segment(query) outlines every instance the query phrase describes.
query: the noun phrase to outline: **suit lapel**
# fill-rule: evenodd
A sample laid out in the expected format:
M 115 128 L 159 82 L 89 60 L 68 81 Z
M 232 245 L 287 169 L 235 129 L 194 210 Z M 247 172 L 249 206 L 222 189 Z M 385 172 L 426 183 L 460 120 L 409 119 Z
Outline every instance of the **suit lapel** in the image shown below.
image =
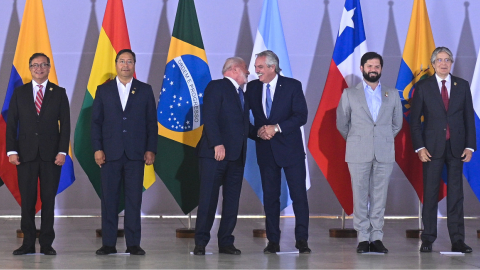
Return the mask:
M 283 86 L 283 76 L 279 75 L 278 76 L 277 83 L 275 87 L 275 93 L 272 102 L 272 107 L 270 111 L 270 118 L 274 115 L 276 108 L 280 106 L 279 103 L 281 103 L 281 99 L 284 95 L 283 92 L 284 90 L 282 84 Z M 262 88 L 262 93 L 263 91 L 263 86 Z
M 430 85 L 429 90 L 430 88 L 430 94 L 433 100 L 441 105 L 442 110 L 446 113 L 445 104 L 444 106 L 443 100 L 441 94 L 441 87 L 440 89 L 435 75 L 434 75 L 429 78 L 430 79 L 429 83 Z
M 110 88 L 110 91 L 112 91 L 113 98 L 113 102 L 117 105 L 115 105 L 122 113 L 123 111 L 123 110 L 120 96 L 117 84 L 117 80 L 116 78 L 110 82 L 112 83 L 112 84 Z M 133 83 L 132 84 L 133 86 Z
M 458 101 L 461 96 L 459 92 L 460 90 L 458 87 L 457 82 L 457 78 L 451 75 L 451 84 L 449 100 L 449 108 L 448 112 L 452 112 L 455 110 L 450 109 L 453 106 L 451 105 L 460 104 Z
M 362 107 L 365 111 L 371 120 L 373 121 L 373 118 L 370 112 L 366 98 L 365 92 L 364 91 L 363 82 L 359 82 L 361 83 L 357 84 L 356 89 L 358 90 L 357 93 L 358 100 L 359 100 Z
M 382 101 L 377 118 L 377 122 L 383 113 L 384 109 L 385 111 L 385 106 L 387 105 L 389 101 L 389 97 L 388 96 L 396 93 L 389 93 L 388 88 L 384 87 L 382 87 L 381 93 L 381 97 Z
M 38 117 L 37 111 L 36 113 L 35 98 L 33 95 L 33 86 L 32 82 L 28 82 L 30 83 L 25 84 L 23 88 L 21 90 L 21 95 L 25 97 L 22 97 L 26 102 L 27 100 L 30 108 L 31 113 Z
M 228 91 L 230 92 L 234 95 L 234 99 L 235 99 L 237 104 L 243 113 L 244 108 L 242 108 L 242 107 L 239 94 L 238 93 L 237 89 L 235 89 L 235 85 L 227 78 L 224 78 L 225 81 L 228 86 L 229 84 L 229 88 L 233 90 Z M 244 104 L 245 102 L 245 97 L 244 99 Z
M 128 98 L 125 108 L 125 112 L 126 111 L 133 105 L 131 105 L 134 101 L 135 97 L 139 95 L 137 93 L 140 89 L 138 86 L 137 80 L 135 79 L 133 79 Z
M 264 119 L 262 120 L 267 120 L 266 116 L 263 109 L 263 83 L 258 80 L 256 85 L 254 85 L 253 89 L 247 89 L 247 91 L 252 91 L 254 95 L 254 102 L 257 104 L 249 104 L 254 108 L 259 108 L 261 117 Z

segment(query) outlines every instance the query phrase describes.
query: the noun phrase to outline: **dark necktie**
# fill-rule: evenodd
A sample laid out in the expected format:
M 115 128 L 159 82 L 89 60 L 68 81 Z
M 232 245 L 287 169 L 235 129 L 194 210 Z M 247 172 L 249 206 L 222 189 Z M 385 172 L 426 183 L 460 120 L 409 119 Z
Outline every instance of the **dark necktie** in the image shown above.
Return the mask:
M 446 111 L 448 112 L 449 105 L 449 101 L 448 92 L 445 84 L 446 82 L 446 80 L 442 80 L 442 84 L 441 93 L 442 98 Z M 446 140 L 448 140 L 450 139 L 450 135 L 449 126 L 447 122 L 446 135 Z
M 238 94 L 240 99 L 242 110 L 243 112 L 244 108 L 244 93 L 241 87 L 239 87 L 238 90 Z
M 270 89 L 270 85 L 268 84 L 267 83 L 266 90 L 266 104 L 265 102 L 266 110 L 266 114 L 267 118 L 269 118 L 272 104 L 272 101 Z

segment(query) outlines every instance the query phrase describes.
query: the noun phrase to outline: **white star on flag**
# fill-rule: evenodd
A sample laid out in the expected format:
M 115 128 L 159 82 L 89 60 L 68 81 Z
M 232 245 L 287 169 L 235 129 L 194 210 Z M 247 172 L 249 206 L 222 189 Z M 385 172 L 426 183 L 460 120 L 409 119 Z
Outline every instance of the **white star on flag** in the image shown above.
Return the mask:
M 176 97 L 176 95 L 173 95 L 174 100 Z
M 181 105 L 179 102 L 178 104 L 179 108 Z
M 187 119 L 186 124 L 188 125 L 190 123 Z
M 179 97 L 179 100 L 182 100 L 182 97 Z
M 162 91 L 165 92 L 167 90 L 164 88 L 162 88 Z
M 339 32 L 338 36 L 342 36 L 341 35 L 346 28 L 347 27 L 349 27 L 354 28 L 354 24 L 353 20 L 354 12 L 356 8 L 354 8 L 351 10 L 347 11 L 344 6 L 342 17 L 341 19 Z
M 170 105 L 171 110 L 173 107 L 173 105 Z M 173 115 L 173 114 L 172 113 L 172 115 Z
M 203 97 L 203 94 L 201 93 L 198 94 L 199 97 Z
M 171 121 L 171 118 L 168 118 L 169 121 Z
M 173 85 L 173 81 L 171 81 L 170 84 Z
M 175 64 L 173 64 L 172 67 L 175 68 Z

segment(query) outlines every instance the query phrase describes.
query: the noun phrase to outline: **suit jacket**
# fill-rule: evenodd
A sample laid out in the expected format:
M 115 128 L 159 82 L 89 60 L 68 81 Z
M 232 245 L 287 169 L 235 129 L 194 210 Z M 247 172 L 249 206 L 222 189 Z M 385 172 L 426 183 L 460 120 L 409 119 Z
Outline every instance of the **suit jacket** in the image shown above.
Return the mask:
M 6 151 L 16 151 L 19 155 L 19 162 L 28 162 L 34 160 L 38 154 L 43 161 L 54 161 L 56 156 L 60 152 L 68 153 L 69 149 L 70 131 L 70 118 L 69 103 L 66 90 L 49 81 L 46 86 L 40 114 L 37 114 L 33 95 L 33 87 L 31 82 L 18 87 L 14 91 L 11 98 L 9 108 L 7 119 L 6 142 Z
M 447 124 L 449 124 L 451 149 L 453 154 L 456 158 L 460 158 L 465 148 L 470 148 L 476 150 L 476 138 L 474 114 L 471 92 L 468 82 L 455 76 L 451 76 L 451 87 L 448 113 L 445 108 L 435 74 L 417 84 L 412 100 L 410 123 L 413 146 L 414 150 L 425 147 L 434 159 L 442 156 L 445 150 Z M 423 127 L 421 120 L 422 114 L 424 117 Z
M 394 138 L 402 128 L 403 116 L 401 101 L 397 90 L 382 85 L 381 90 L 382 101 L 376 121 L 374 121 L 368 106 L 364 90 L 363 81 L 355 87 L 345 89 L 342 94 L 337 110 L 337 116 L 336 120 L 337 128 L 346 141 L 346 146 L 345 161 L 355 163 L 370 162 L 375 159 L 379 162 L 388 163 L 393 163 L 395 160 L 395 155 Z
M 271 148 L 277 166 L 286 167 L 305 159 L 305 153 L 303 144 L 302 135 L 300 127 L 306 123 L 308 115 L 308 111 L 306 102 L 301 83 L 297 80 L 279 75 L 278 78 L 269 119 L 267 119 L 263 109 L 262 100 L 263 84 L 260 80 L 255 80 L 248 83 L 246 95 L 254 118 L 254 125 L 250 129 L 250 138 L 256 140 L 256 146 L 257 162 L 261 167 L 264 159 L 269 157 L 264 153 L 270 153 L 266 149 Z M 282 132 L 277 133 L 271 140 L 263 140 L 257 137 L 257 131 L 264 125 L 274 125 L 279 124 Z
M 118 160 L 125 153 L 130 160 L 144 160 L 144 155 L 146 151 L 157 152 L 157 140 L 158 132 L 156 108 L 152 87 L 134 78 L 131 87 L 125 110 L 122 109 L 121 101 L 118 91 L 116 79 L 97 87 L 96 94 L 92 109 L 91 135 L 93 151 L 104 150 L 106 161 Z
M 244 108 L 242 109 L 239 96 L 235 87 L 229 79 L 225 78 L 211 81 L 206 87 L 203 102 L 202 113 L 204 124 L 202 136 L 196 147 L 196 152 L 198 157 L 209 158 L 214 158 L 215 153 L 214 147 L 218 145 L 224 145 L 225 149 L 225 160 L 232 161 L 236 160 L 241 156 L 243 159 L 243 163 L 245 163 L 247 143 L 247 139 L 249 132 L 249 119 L 248 100 L 245 98 Z

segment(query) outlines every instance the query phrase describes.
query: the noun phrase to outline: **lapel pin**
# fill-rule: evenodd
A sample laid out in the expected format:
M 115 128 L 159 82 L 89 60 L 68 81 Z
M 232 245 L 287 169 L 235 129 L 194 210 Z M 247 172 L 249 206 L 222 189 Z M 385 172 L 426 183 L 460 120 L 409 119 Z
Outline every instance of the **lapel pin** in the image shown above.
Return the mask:
M 458 83 L 454 82 L 454 86 L 458 85 L 456 84 Z
M 52 86 L 51 88 L 49 88 L 50 91 L 54 91 L 53 90 Z
M 385 92 L 385 97 L 388 97 L 388 92 Z
M 130 93 L 135 94 L 135 90 L 134 90 Z

